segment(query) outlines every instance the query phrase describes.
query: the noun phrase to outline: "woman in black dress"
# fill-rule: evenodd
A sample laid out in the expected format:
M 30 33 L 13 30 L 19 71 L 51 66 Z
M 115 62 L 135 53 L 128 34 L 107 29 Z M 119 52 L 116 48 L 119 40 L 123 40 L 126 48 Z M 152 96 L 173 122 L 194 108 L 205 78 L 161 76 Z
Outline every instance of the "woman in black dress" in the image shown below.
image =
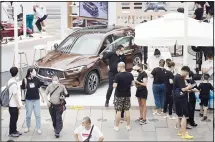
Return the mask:
M 138 121 L 140 125 L 146 124 L 147 123 L 146 120 L 146 111 L 147 113 L 146 103 L 148 92 L 147 87 L 147 83 L 148 77 L 146 72 L 144 71 L 148 68 L 147 67 L 144 63 L 144 65 L 140 64 L 137 64 L 138 68 L 137 70 L 139 74 L 137 78 L 137 80 L 135 80 L 136 88 L 137 86 L 136 96 L 138 99 L 140 114 L 139 120 L 138 118 L 136 121 L 137 123 Z

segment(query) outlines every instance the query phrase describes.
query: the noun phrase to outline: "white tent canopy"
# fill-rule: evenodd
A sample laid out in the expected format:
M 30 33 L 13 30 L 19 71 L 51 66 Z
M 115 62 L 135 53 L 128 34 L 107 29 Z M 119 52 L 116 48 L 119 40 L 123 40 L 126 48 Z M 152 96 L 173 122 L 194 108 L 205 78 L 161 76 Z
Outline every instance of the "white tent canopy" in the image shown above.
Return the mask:
M 135 44 L 143 46 L 172 46 L 176 44 L 180 45 L 184 45 L 185 40 L 184 35 L 184 14 L 182 13 L 170 13 L 165 15 L 161 18 L 144 23 L 140 24 L 135 27 L 135 41 L 134 39 Z M 213 46 L 213 25 L 208 23 L 200 22 L 192 18 L 188 18 L 188 30 L 187 45 L 198 46 Z

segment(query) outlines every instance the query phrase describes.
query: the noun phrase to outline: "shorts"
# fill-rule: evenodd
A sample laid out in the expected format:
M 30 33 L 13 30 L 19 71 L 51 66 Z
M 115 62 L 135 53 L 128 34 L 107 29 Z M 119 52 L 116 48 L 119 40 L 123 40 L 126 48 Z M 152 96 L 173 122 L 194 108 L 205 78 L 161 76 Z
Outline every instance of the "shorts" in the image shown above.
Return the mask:
M 209 99 L 207 98 L 201 98 L 200 101 L 201 99 L 200 106 L 208 107 L 208 105 Z
M 131 105 L 130 101 L 130 97 L 115 97 L 114 106 L 116 111 L 124 111 L 122 110 L 127 111 L 130 109 Z
M 179 118 L 185 116 L 187 119 L 189 116 L 188 101 L 185 99 L 175 99 L 175 103 L 176 113 Z
M 145 90 L 141 89 L 137 89 L 136 92 L 136 97 L 142 99 L 147 99 L 148 94 L 147 90 L 143 89 Z

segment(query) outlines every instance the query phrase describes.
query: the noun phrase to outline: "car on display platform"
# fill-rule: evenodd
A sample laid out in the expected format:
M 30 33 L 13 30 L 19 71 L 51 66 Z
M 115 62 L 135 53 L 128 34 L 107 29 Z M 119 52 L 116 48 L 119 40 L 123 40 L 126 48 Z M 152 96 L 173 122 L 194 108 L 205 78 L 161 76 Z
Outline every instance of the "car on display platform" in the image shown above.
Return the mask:
M 94 17 L 97 17 L 99 13 L 98 8 L 93 2 L 83 2 L 83 7 L 88 13 Z
M 36 61 L 35 66 L 37 73 L 37 77 L 43 82 L 45 87 L 51 83 L 51 79 L 53 75 L 57 75 L 59 78 L 61 83 L 65 85 L 68 90 L 84 90 L 88 94 L 93 94 L 97 89 L 100 83 L 108 79 L 108 73 L 109 69 L 107 63 L 108 61 L 104 60 L 102 55 L 108 52 L 115 52 L 118 45 L 123 45 L 125 49 L 124 54 L 125 54 L 126 66 L 127 71 L 131 71 L 134 64 L 141 63 L 142 61 L 142 49 L 134 44 L 134 31 L 131 27 L 115 26 L 104 26 L 95 26 L 78 29 L 72 33 L 59 44 L 60 45 L 55 44 L 55 49 L 42 58 Z

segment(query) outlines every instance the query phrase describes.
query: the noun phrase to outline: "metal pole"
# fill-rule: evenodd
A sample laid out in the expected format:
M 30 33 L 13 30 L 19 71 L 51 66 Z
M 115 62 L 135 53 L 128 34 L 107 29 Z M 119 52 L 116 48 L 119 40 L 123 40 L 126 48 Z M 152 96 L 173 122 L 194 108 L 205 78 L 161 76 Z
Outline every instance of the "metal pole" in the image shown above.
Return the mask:
M 183 60 L 183 65 L 188 65 L 188 51 L 187 48 L 188 50 L 188 45 L 187 41 L 188 37 L 188 6 L 187 2 L 184 2 L 184 45 Z
M 63 40 L 65 36 L 65 30 L 64 32 L 65 28 L 65 24 L 66 26 L 65 20 L 67 17 L 66 18 L 67 14 L 65 11 L 67 9 L 66 6 L 65 8 L 66 2 L 61 2 L 61 40 Z
M 27 2 L 26 2 L 22 4 L 23 8 L 23 37 L 26 38 L 27 37 L 26 34 L 27 36 L 26 25 L 26 9 L 25 11 L 26 6 L 29 6 L 27 4 L 29 3 Z
M 18 41 L 19 43 L 18 34 L 18 29 L 17 14 L 17 2 L 14 2 L 14 12 L 13 10 L 14 14 L 13 12 L 14 16 L 14 48 L 15 62 L 15 66 L 18 67 Z

